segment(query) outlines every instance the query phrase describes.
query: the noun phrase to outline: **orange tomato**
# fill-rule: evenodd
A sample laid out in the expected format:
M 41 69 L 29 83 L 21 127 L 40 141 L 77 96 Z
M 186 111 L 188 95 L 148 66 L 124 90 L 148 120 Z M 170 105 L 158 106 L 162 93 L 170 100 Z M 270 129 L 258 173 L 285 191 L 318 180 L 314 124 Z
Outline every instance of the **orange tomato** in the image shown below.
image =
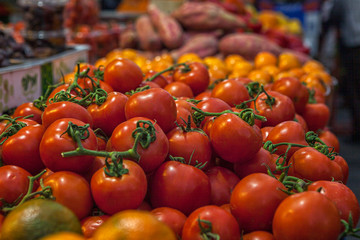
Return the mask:
M 182 55 L 177 59 L 177 63 L 194 62 L 199 62 L 203 63 L 203 61 L 197 54 L 193 53 L 187 53 Z
M 247 77 L 253 81 L 259 82 L 261 84 L 266 85 L 268 83 L 272 82 L 272 76 L 267 72 L 263 70 L 257 69 L 255 69 L 250 72 Z
M 315 88 L 319 90 L 321 92 L 325 94 L 327 91 L 327 87 L 323 80 L 322 80 L 317 76 L 313 74 L 304 74 L 300 79 L 301 82 L 305 83 L 307 87 L 311 89 L 311 88 Z
M 69 232 L 61 232 L 53 234 L 52 234 L 42 238 L 39 240 L 65 240 L 63 239 L 70 240 L 84 240 L 86 239 L 82 236 L 81 235 Z
M 230 54 L 232 55 L 228 55 L 225 59 L 224 62 L 226 67 L 229 72 L 231 72 L 236 64 L 239 62 L 246 61 L 242 56 L 235 54 Z
M 308 73 L 309 73 L 315 70 L 320 70 L 324 71 L 325 69 L 322 63 L 321 63 L 317 61 L 312 59 L 313 60 L 308 60 L 307 63 L 306 61 L 302 67 L 305 72 Z
M 260 69 L 267 72 L 274 78 L 280 71 L 277 66 L 269 65 L 265 66 Z
M 275 66 L 277 65 L 277 57 L 273 54 L 269 52 L 259 52 L 255 57 L 254 62 L 255 68 L 259 69 L 265 66 L 270 66 L 268 65 Z
M 97 68 L 100 68 L 98 67 L 102 66 L 106 67 L 108 63 L 107 58 L 100 58 L 95 62 L 94 66 Z
M 287 52 L 280 54 L 278 58 L 278 67 L 280 70 L 281 71 L 285 71 L 289 70 L 293 68 L 297 68 L 301 67 L 301 64 L 297 57 L 294 54 Z
M 234 65 L 232 73 L 233 74 L 237 77 L 246 77 L 249 73 L 251 71 L 254 69 L 253 64 L 248 61 L 240 61 L 242 62 L 238 62 Z

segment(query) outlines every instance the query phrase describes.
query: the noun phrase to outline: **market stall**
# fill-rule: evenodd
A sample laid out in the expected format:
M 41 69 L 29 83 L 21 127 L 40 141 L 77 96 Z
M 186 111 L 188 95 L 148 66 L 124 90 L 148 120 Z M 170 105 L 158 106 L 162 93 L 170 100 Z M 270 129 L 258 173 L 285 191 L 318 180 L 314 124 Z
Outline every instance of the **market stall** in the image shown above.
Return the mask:
M 360 211 L 359 200 L 348 184 L 352 168 L 339 152 L 341 148 L 338 136 L 329 127 L 337 81 L 323 64 L 312 57 L 312 45 L 304 40 L 304 23 L 297 17 L 273 7 L 265 9 L 250 1 L 241 0 L 177 1 L 117 1 L 109 3 L 103 12 L 105 3 L 93 0 L 45 1 L 21 0 L 17 3 L 24 11 L 19 23 L 2 23 L 3 36 L 11 45 L 0 45 L 0 132 L 0 240 L 54 240 L 61 239 L 74 240 L 161 239 L 282 240 L 328 240 L 347 239 L 357 234 Z

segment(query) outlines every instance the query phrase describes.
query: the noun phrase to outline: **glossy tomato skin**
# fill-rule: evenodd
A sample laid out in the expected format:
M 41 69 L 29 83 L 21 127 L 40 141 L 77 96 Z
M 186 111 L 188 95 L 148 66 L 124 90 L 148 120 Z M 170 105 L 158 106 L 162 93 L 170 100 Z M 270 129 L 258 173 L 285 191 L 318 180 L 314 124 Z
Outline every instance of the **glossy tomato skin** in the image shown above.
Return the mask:
M 328 146 L 332 148 L 333 148 L 334 152 L 335 152 L 339 153 L 340 149 L 340 145 L 339 140 L 335 134 L 329 130 L 327 129 L 323 129 L 325 130 L 320 131 L 318 137 Z
M 78 119 L 70 118 L 62 118 L 52 123 L 46 130 L 40 143 L 40 155 L 43 162 L 46 167 L 55 172 L 58 171 L 72 171 L 78 173 L 84 173 L 90 168 L 94 161 L 95 157 L 93 156 L 84 156 L 62 157 L 61 153 L 75 150 L 78 146 L 70 136 L 66 133 L 64 133 L 68 127 L 69 121 L 79 126 L 83 126 L 86 124 Z M 84 148 L 92 150 L 97 150 L 97 139 L 94 133 L 90 127 L 89 130 L 89 136 L 86 140 L 82 140 L 82 144 Z
M 102 104 L 100 106 L 94 103 L 87 108 L 87 112 L 88 111 L 92 117 L 93 121 L 93 128 L 95 129 L 99 128 L 103 130 L 107 135 L 107 136 L 111 136 L 112 132 L 118 125 L 126 120 L 125 113 L 125 105 L 128 99 L 126 95 L 119 92 L 110 92 L 105 102 Z
M 103 167 L 96 172 L 95 172 L 91 180 L 91 189 L 92 195 L 97 206 L 105 213 L 111 215 L 124 210 L 138 208 L 143 201 L 145 197 L 147 189 L 147 181 L 145 173 L 137 163 L 125 159 L 123 162 L 123 167 L 129 171 L 129 172 L 119 177 L 115 177 L 109 176 L 105 173 Z
M 349 168 L 348 164 L 344 158 L 342 156 L 339 155 L 335 156 L 335 157 L 333 161 L 338 164 L 341 168 L 343 174 L 343 178 L 342 182 L 345 184 L 346 184 L 348 179 L 349 173 Z
M 329 108 L 326 104 L 322 103 L 316 103 L 312 104 L 306 104 L 304 111 L 302 115 L 305 120 L 310 131 L 316 131 L 325 127 L 329 120 L 330 116 L 330 112 Z
M 14 165 L 6 165 L 1 167 L 0 168 L 0 198 L 4 200 L 8 203 L 14 203 L 20 196 L 24 196 L 27 193 L 29 184 L 29 179 L 32 175 L 29 172 L 22 168 Z M 0 201 L 0 207 L 4 204 Z
M 228 79 L 217 84 L 213 89 L 211 93 L 211 97 L 222 99 L 224 101 L 232 107 L 234 107 L 239 104 L 240 104 L 245 101 L 250 99 L 250 97 L 247 89 L 244 84 L 243 84 L 236 80 L 232 79 Z
M 162 88 L 164 88 L 168 83 L 168 82 L 164 76 L 162 75 L 157 76 L 154 80 L 150 81 L 153 82 L 157 84 Z M 156 74 L 159 73 L 153 70 L 150 70 L 145 74 L 144 79 L 145 80 L 146 80 L 150 78 Z
M 288 174 L 294 176 L 312 181 L 325 180 L 331 181 L 333 179 L 336 181 L 344 181 L 344 175 L 341 166 L 336 162 L 312 147 L 305 147 L 298 150 L 294 153 L 290 159 L 288 164 L 290 165 L 289 169 Z
M 300 123 L 293 121 L 286 121 L 279 124 L 272 128 L 264 142 L 269 141 L 270 141 L 274 144 L 276 144 L 286 142 L 299 144 L 304 145 L 308 145 L 306 141 L 305 140 L 305 132 L 303 128 Z M 276 151 L 275 153 L 279 155 L 283 154 L 287 151 L 287 146 L 279 146 Z M 291 148 L 288 153 L 287 158 L 288 159 L 300 148 L 298 147 L 291 147 Z
M 260 149 L 255 155 L 252 159 L 244 163 L 234 163 L 234 171 L 238 177 L 242 179 L 243 178 L 253 173 L 267 173 L 268 167 L 272 173 L 276 173 L 276 161 L 279 156 L 275 154 L 272 154 L 268 151 L 263 148 L 260 148 Z
M 93 122 L 92 118 L 89 112 L 85 108 L 78 104 L 72 102 L 64 101 L 60 101 L 62 102 L 57 102 L 49 105 L 44 111 L 42 115 L 42 125 L 46 128 L 48 127 L 55 121 L 62 118 L 74 118 L 82 121 L 85 123 L 89 123 L 91 128 L 93 124 Z
M 201 231 L 199 225 L 198 219 L 209 221 L 212 223 L 212 233 L 219 235 L 219 239 L 228 240 L 236 240 L 240 239 L 240 230 L 235 218 L 229 213 L 223 209 L 218 206 L 212 205 L 206 205 L 208 206 L 201 207 L 192 212 L 188 217 L 184 225 L 182 235 L 182 240 L 202 240 Z M 200 224 L 205 228 L 210 227 L 205 223 Z
M 39 146 L 43 136 L 45 129 L 41 124 L 37 124 L 35 125 L 29 125 L 21 129 L 15 134 L 11 136 L 3 143 L 2 148 L 2 159 L 5 164 L 11 165 L 15 165 L 23 168 L 29 172 L 34 175 L 40 172 L 45 168 L 40 156 Z
M 159 207 L 169 207 L 177 209 L 187 215 L 189 214 L 197 208 L 204 206 L 210 203 L 211 189 L 209 179 L 203 171 L 190 165 L 189 165 L 174 161 L 167 161 L 162 164 L 155 172 L 151 178 L 150 193 L 150 198 L 152 206 L 156 208 Z
M 252 102 L 250 106 L 256 114 L 266 117 L 266 121 L 262 123 L 262 126 L 274 126 L 284 121 L 293 120 L 295 115 L 295 108 L 293 103 L 290 98 L 280 93 L 273 91 L 268 91 L 267 94 L 276 99 L 273 105 L 268 104 L 267 101 L 268 97 L 265 93 L 261 93 L 255 102 Z
M 194 95 L 190 86 L 185 83 L 181 82 L 171 82 L 164 87 L 164 90 L 168 91 L 172 96 L 177 97 L 186 97 L 193 98 L 194 96 Z
M 210 138 L 213 148 L 219 157 L 226 161 L 234 163 L 246 162 L 255 156 L 255 155 L 259 150 L 262 145 L 262 137 L 260 129 L 255 125 L 251 126 L 246 122 L 239 117 L 234 114 L 230 113 L 225 113 L 215 119 L 212 126 L 210 130 Z
M 90 216 L 85 218 L 81 220 L 81 226 L 83 235 L 87 238 L 91 238 L 98 227 L 99 227 L 111 216 L 107 215 L 103 215 L 99 216 Z
M 322 194 L 315 191 L 309 191 L 307 192 L 297 193 L 286 198 L 278 207 L 275 213 L 273 221 L 273 234 L 276 240 L 302 240 L 306 239 L 311 240 L 337 240 L 341 230 L 340 217 L 339 213 L 334 203 L 328 198 Z
M 154 125 L 156 132 L 156 140 L 150 144 L 148 148 L 143 149 L 140 144 L 137 148 L 137 151 L 141 157 L 138 163 L 144 170 L 146 173 L 150 173 L 160 166 L 167 156 L 169 151 L 169 142 L 165 134 L 159 126 L 153 121 L 147 118 L 141 117 L 137 117 L 128 120 L 118 125 L 113 132 L 108 142 L 107 151 L 126 151 L 132 148 L 135 140 L 132 136 L 132 132 L 136 129 L 136 125 L 139 120 L 143 120 L 150 121 Z
M 273 91 L 275 91 L 287 96 L 293 101 L 295 109 L 297 113 L 302 113 L 304 110 L 309 98 L 309 92 L 306 86 L 302 84 L 298 78 L 292 77 L 284 77 L 279 79 L 272 84 L 271 89 Z
M 214 166 L 209 169 L 205 172 L 208 177 L 209 177 L 211 188 L 211 204 L 219 206 L 226 204 L 230 202 L 230 197 L 233 190 L 236 185 L 240 180 L 240 178 L 230 170 L 223 167 L 218 166 Z
M 203 169 L 207 169 L 210 164 L 212 156 L 212 150 L 209 138 L 205 133 L 194 130 L 187 131 L 180 127 L 176 127 L 167 134 L 167 137 L 169 141 L 169 155 L 176 157 L 183 157 L 186 163 L 194 166 L 200 164 L 205 164 Z
M 125 115 L 128 120 L 134 117 L 145 117 L 155 121 L 162 129 L 166 133 L 170 131 L 173 127 L 173 123 L 175 122 L 176 118 L 176 105 L 174 100 L 170 94 L 166 90 L 159 88 L 153 88 L 140 92 L 136 93 L 129 97 L 129 98 L 125 105 Z
M 224 101 L 218 98 L 215 98 L 211 97 L 209 98 L 204 100 L 200 102 L 196 105 L 196 107 L 205 112 L 219 113 L 220 112 L 227 110 L 231 110 L 231 108 L 229 104 L 228 104 Z M 213 118 L 209 116 L 206 116 L 202 122 L 202 126 L 201 124 L 202 127 L 208 119 Z
M 44 180 L 44 186 L 51 186 L 52 195 L 55 197 L 55 201 L 67 207 L 74 212 L 74 213 L 78 218 L 80 220 L 88 216 L 92 210 L 93 204 L 89 183 L 81 176 L 73 172 L 67 171 L 60 171 L 52 174 L 45 179 Z M 38 191 L 42 189 L 39 187 Z
M 188 64 L 190 71 L 184 71 L 184 68 L 182 67 L 176 69 L 173 75 L 173 78 L 175 82 L 181 82 L 185 83 L 190 86 L 194 95 L 197 95 L 201 93 L 206 90 L 210 82 L 210 78 L 209 73 L 205 65 L 199 62 L 192 62 Z
M 151 210 L 151 212 L 158 220 L 163 222 L 169 226 L 177 235 L 177 236 L 181 237 L 184 224 L 187 218 L 182 212 L 176 209 L 167 207 L 161 207 Z
M 184 99 L 182 99 L 178 98 L 175 102 L 177 109 L 177 114 L 176 121 L 174 124 L 174 128 L 178 126 L 179 125 L 186 126 L 189 118 L 190 116 L 190 123 L 192 128 L 196 128 L 196 125 L 193 120 L 192 115 L 192 113 L 195 111 L 191 108 L 193 107 L 197 107 L 194 104 L 189 102 Z
M 339 211 L 341 219 L 348 221 L 350 213 L 351 213 L 353 221 L 353 227 L 356 227 L 359 219 L 360 213 L 360 208 L 358 200 L 352 190 L 344 184 L 340 182 L 330 181 L 315 181 L 308 186 L 307 191 L 319 191 L 320 188 L 320 193 L 324 195 L 334 202 L 336 206 Z
M 243 238 L 243 240 L 275 240 L 274 236 L 269 232 L 265 231 L 254 231 L 249 233 L 248 233 L 242 236 Z
M 279 205 L 288 195 L 279 189 L 286 189 L 282 183 L 276 179 L 264 173 L 255 173 L 249 175 L 242 179 L 240 181 L 235 187 L 231 195 L 230 204 L 231 212 L 236 218 L 241 229 L 246 233 L 258 230 L 270 231 L 272 226 L 273 217 L 276 210 Z
M 14 113 L 13 116 L 14 117 L 18 117 L 22 116 L 23 117 L 31 115 L 31 114 L 34 115 L 34 116 L 30 118 L 40 124 L 42 123 L 41 117 L 42 113 L 42 112 L 40 109 L 36 108 L 32 102 L 28 102 L 20 105 L 16 108 Z
M 123 93 L 136 89 L 140 84 L 142 82 L 143 78 L 142 72 L 138 65 L 137 65 L 132 61 L 128 59 L 123 58 L 119 58 L 112 61 L 105 67 L 104 74 L 104 81 L 107 83 L 116 91 Z

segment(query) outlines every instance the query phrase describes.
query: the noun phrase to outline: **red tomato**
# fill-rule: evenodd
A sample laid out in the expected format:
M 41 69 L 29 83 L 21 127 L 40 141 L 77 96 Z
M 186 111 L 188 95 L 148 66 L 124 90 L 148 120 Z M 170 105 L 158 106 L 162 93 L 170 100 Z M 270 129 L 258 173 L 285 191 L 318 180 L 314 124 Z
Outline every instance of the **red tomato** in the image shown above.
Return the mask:
M 103 215 L 99 216 L 90 216 L 85 218 L 81 220 L 81 227 L 83 235 L 87 238 L 91 238 L 98 227 L 99 227 L 111 216 L 107 215 Z
M 320 193 L 324 195 L 334 202 L 339 211 L 341 219 L 348 221 L 350 213 L 351 213 L 353 221 L 353 227 L 356 227 L 359 219 L 360 213 L 360 208 L 358 200 L 352 190 L 344 184 L 339 182 L 331 181 L 317 181 L 312 183 L 308 186 L 307 190 L 312 191 L 317 191 L 321 188 Z
M 305 133 L 303 128 L 300 123 L 293 121 L 286 121 L 277 125 L 269 132 L 268 136 L 265 141 L 270 141 L 274 144 L 282 143 L 286 142 L 299 144 L 303 145 L 307 145 L 307 142 L 305 140 Z M 276 154 L 280 155 L 285 153 L 287 149 L 287 146 L 278 146 L 277 149 Z M 291 147 L 291 148 L 288 153 L 287 158 L 288 160 L 292 155 L 293 153 L 299 149 L 299 147 Z
M 170 131 L 174 127 L 173 124 L 176 119 L 176 105 L 174 100 L 170 94 L 166 90 L 159 88 L 153 88 L 140 92 L 136 93 L 129 97 L 129 98 L 125 105 L 125 115 L 127 119 L 135 117 L 145 117 L 155 121 L 162 129 L 166 133 Z
M 254 112 L 259 115 L 266 117 L 267 121 L 263 122 L 261 126 L 274 126 L 282 122 L 294 119 L 295 113 L 295 108 L 293 103 L 290 98 L 280 93 L 273 91 L 268 91 L 267 94 L 271 96 L 274 101 L 273 103 L 268 102 L 270 101 L 265 93 L 260 94 L 255 102 L 251 102 L 251 108 L 255 110 Z
M 199 225 L 206 229 L 212 233 L 217 235 L 220 237 L 217 239 L 228 240 L 236 240 L 240 239 L 240 230 L 235 218 L 229 213 L 225 210 L 217 206 L 213 205 L 206 205 L 208 206 L 201 207 L 197 209 L 189 215 L 184 225 L 182 235 L 182 240 L 200 240 L 204 239 L 203 235 L 204 231 L 202 231 Z M 212 239 L 208 234 L 208 239 Z
M 105 67 L 104 74 L 104 81 L 107 83 L 116 91 L 123 93 L 136 89 L 140 84 L 142 82 L 143 78 L 142 72 L 138 65 L 132 61 L 128 59 L 119 58 L 112 61 Z
M 190 123 L 192 128 L 196 128 L 196 125 L 193 120 L 192 115 L 192 113 L 195 111 L 191 108 L 193 107 L 197 107 L 194 104 L 187 101 L 183 99 L 177 99 L 175 101 L 177 109 L 177 113 L 176 122 L 174 123 L 174 127 L 176 127 L 179 125 L 186 126 L 189 118 L 190 116 Z
M 127 151 L 133 147 L 135 138 L 132 136 L 132 132 L 136 129 L 138 121 L 143 120 L 151 121 L 155 128 L 156 132 L 156 140 L 150 144 L 148 148 L 144 149 L 139 145 L 136 150 L 141 157 L 140 158 L 139 164 L 143 169 L 146 173 L 150 173 L 160 166 L 166 158 L 168 154 L 169 148 L 169 142 L 165 134 L 159 126 L 149 119 L 141 117 L 137 117 L 128 120 L 118 125 L 113 132 L 113 133 L 108 142 L 110 143 L 106 150 L 111 151 L 113 150 L 118 151 Z
M 212 150 L 209 138 L 205 133 L 197 131 L 196 129 L 189 129 L 178 127 L 176 127 L 167 134 L 167 137 L 169 141 L 169 155 L 176 157 L 183 157 L 186 163 L 194 166 L 200 164 L 202 165 L 205 164 L 204 169 L 207 169 L 210 164 L 211 159 L 212 155 Z
M 295 194 L 288 197 L 283 201 L 281 203 L 276 210 L 273 220 L 273 234 L 276 240 L 334 240 L 338 239 L 341 229 L 340 218 L 339 213 L 334 203 L 327 197 L 315 191 L 309 191 Z
M 164 76 L 162 75 L 160 75 L 156 77 L 150 82 L 153 82 L 157 84 L 162 88 L 164 88 L 168 83 L 168 82 Z M 152 77 L 156 74 L 159 73 L 153 70 L 150 70 L 145 74 L 144 79 L 145 80 L 150 79 Z
M 196 107 L 205 112 L 206 112 L 218 113 L 226 110 L 231 110 L 231 108 L 229 104 L 228 104 L 224 101 L 218 98 L 214 98 L 212 97 L 199 102 L 196 106 Z M 210 116 L 206 116 L 202 122 L 201 125 L 204 125 L 207 120 L 211 118 Z
M 241 180 L 235 187 L 231 195 L 230 204 L 231 211 L 237 220 L 241 229 L 246 233 L 258 230 L 270 231 L 272 226 L 273 217 L 276 210 L 279 205 L 288 195 L 279 189 L 286 189 L 284 185 L 276 179 L 264 173 L 255 173 L 247 176 Z
M 292 156 L 289 161 L 290 168 L 289 169 L 288 174 L 294 176 L 312 181 L 322 180 L 326 180 L 331 181 L 332 179 L 336 181 L 344 181 L 344 176 L 342 168 L 339 164 L 314 148 L 310 147 L 305 147 L 296 151 Z
M 55 97 L 55 95 L 61 91 L 67 91 L 70 85 L 68 83 L 64 83 L 66 84 L 63 84 L 55 88 L 48 97 L 46 103 L 48 106 L 53 103 L 52 102 L 51 99 Z M 73 89 L 70 93 L 71 98 L 72 97 L 76 97 L 74 98 L 80 100 L 81 98 Z
M 242 240 L 275 240 L 274 236 L 269 232 L 263 231 L 255 231 L 248 233 L 242 236 Z
M 29 179 L 32 175 L 24 169 L 20 167 L 12 165 L 6 165 L 1 167 L 0 168 L 0 199 L 2 199 L 8 203 L 13 203 L 21 196 L 25 196 L 28 190 L 29 186 Z M 3 204 L 0 200 L 0 208 Z
M 74 150 L 78 147 L 76 142 L 66 133 L 65 133 L 67 129 L 70 121 L 78 126 L 83 126 L 86 124 L 78 119 L 70 118 L 62 118 L 52 123 L 46 130 L 40 143 L 40 155 L 43 162 L 46 167 L 55 172 L 58 171 L 71 171 L 79 173 L 85 172 L 90 168 L 94 161 L 95 157 L 93 156 L 82 156 L 62 157 L 61 153 Z M 87 139 L 80 141 L 85 149 L 97 150 L 97 139 L 94 133 L 90 127 L 89 130 L 89 136 Z
M 216 166 L 211 168 L 206 171 L 206 174 L 209 178 L 211 187 L 211 204 L 219 206 L 230 202 L 230 197 L 233 190 L 235 186 L 240 180 L 238 176 L 228 169 L 218 166 Z
M 267 173 L 268 167 L 272 173 L 276 173 L 276 161 L 279 156 L 275 154 L 272 154 L 268 151 L 263 148 L 260 148 L 260 149 L 251 160 L 248 161 L 243 163 L 234 163 L 234 171 L 237 175 L 241 179 L 253 173 Z
M 91 116 L 93 120 L 93 129 L 99 128 L 105 132 L 107 136 L 111 136 L 112 132 L 118 125 L 126 120 L 125 115 L 125 105 L 128 99 L 126 95 L 119 92 L 110 92 L 105 102 L 99 106 L 100 105 L 94 104 L 90 105 L 87 109 Z
M 84 89 L 87 93 L 92 92 L 94 92 L 94 86 L 96 86 L 94 82 L 91 79 L 87 78 L 79 78 L 78 81 L 79 86 Z M 114 90 L 110 84 L 103 81 L 100 81 L 98 82 L 99 86 L 98 87 L 104 90 L 108 93 L 113 92 Z M 98 80 L 95 79 L 95 81 L 99 81 Z
M 304 110 L 307 103 L 309 99 L 309 92 L 306 86 L 302 84 L 300 80 L 298 78 L 292 77 L 284 77 L 279 79 L 272 84 L 271 90 L 274 91 L 278 92 L 289 97 L 293 102 L 297 113 L 302 113 Z
M 306 122 L 304 118 L 300 115 L 296 113 L 295 116 L 294 121 L 295 121 L 301 124 L 305 132 L 308 132 L 308 127 Z
M 195 96 L 195 100 L 205 100 L 211 97 L 211 90 L 205 90 L 205 91 Z
M 148 86 L 151 88 L 161 88 L 160 85 L 155 82 L 147 81 L 143 81 L 139 86 L 139 87 L 143 87 Z
M 341 168 L 343 174 L 343 178 L 342 182 L 345 184 L 346 184 L 348 179 L 349 173 L 349 167 L 345 159 L 339 155 L 335 156 L 335 157 L 333 161 L 338 164 Z
M 254 157 L 259 150 L 262 145 L 262 137 L 260 129 L 255 125 L 251 126 L 246 122 L 239 117 L 234 114 L 230 113 L 225 113 L 215 119 L 212 126 L 210 130 L 210 139 L 213 147 L 216 153 L 224 160 L 234 163 L 236 162 L 239 163 L 248 161 Z
M 4 220 L 4 218 L 5 218 L 3 214 L 0 213 L 0 233 L 1 231 L 2 224 Z
M 194 95 L 197 95 L 206 90 L 210 82 L 210 78 L 209 73 L 205 65 L 199 62 L 192 62 L 188 64 L 188 66 L 189 70 L 183 67 L 180 67 L 176 69 L 173 75 L 173 78 L 175 82 L 183 82 L 190 86 Z
M 99 169 L 93 176 L 90 183 L 92 195 L 96 204 L 100 209 L 102 211 L 110 215 L 114 214 L 123 210 L 138 208 L 143 201 L 147 190 L 147 181 L 145 173 L 137 163 L 129 160 L 123 160 L 123 168 L 128 169 L 128 173 L 123 174 L 119 177 L 107 175 L 103 169 Z
M 42 123 L 45 128 L 47 128 L 55 121 L 62 118 L 74 118 L 86 123 L 90 124 L 91 128 L 93 124 L 93 120 L 92 117 L 88 111 L 83 107 L 82 106 L 72 102 L 64 101 L 53 103 L 46 107 L 42 115 Z
M 150 198 L 152 206 L 156 208 L 159 207 L 169 207 L 177 209 L 187 215 L 189 214 L 197 208 L 204 206 L 210 203 L 210 196 L 211 192 L 209 179 L 203 171 L 193 166 L 174 161 L 169 161 L 163 163 L 155 172 L 151 178 L 150 193 Z
M 234 107 L 239 104 L 245 101 L 250 99 L 250 97 L 247 89 L 244 84 L 240 83 L 240 82 L 233 79 L 228 79 L 217 84 L 213 89 L 211 95 L 211 97 L 218 98 L 224 101 L 232 107 Z
M 263 139 L 264 143 L 265 141 L 268 136 L 270 132 L 273 128 L 274 127 L 263 127 L 260 129 L 262 134 Z
M 332 148 L 333 148 L 334 152 L 335 152 L 339 153 L 340 149 L 340 145 L 339 141 L 337 137 L 334 133 L 327 129 L 326 129 L 319 131 L 318 137 L 328 146 Z
M 34 125 L 29 125 L 22 128 L 16 133 L 8 138 L 2 145 L 2 154 L 1 154 L 3 162 L 8 165 L 15 165 L 23 168 L 27 171 L 34 175 L 40 173 L 45 167 L 40 156 L 39 147 L 45 131 L 44 127 L 39 124 Z
M 187 218 L 182 212 L 173 208 L 165 207 L 160 207 L 152 210 L 151 212 L 159 221 L 163 222 L 171 228 L 177 235 L 177 236 L 181 237 L 184 224 Z
M 60 171 L 52 174 L 43 180 L 44 186 L 50 186 L 52 194 L 55 198 L 55 201 L 67 207 L 74 212 L 74 213 L 78 218 L 80 220 L 89 215 L 91 211 L 93 206 L 93 202 L 90 189 L 89 183 L 81 176 L 73 172 L 67 171 Z M 40 186 L 37 191 L 41 190 Z
M 32 102 L 28 102 L 20 105 L 16 108 L 14 113 L 13 116 L 14 117 L 20 117 L 20 116 L 24 117 L 32 114 L 34 116 L 28 119 L 31 119 L 35 121 L 40 124 L 42 123 L 41 117 L 42 113 L 42 111 L 34 106 Z
M 316 131 L 325 127 L 330 117 L 330 111 L 328 107 L 328 106 L 323 103 L 315 103 L 313 104 L 306 104 L 304 111 L 302 115 L 305 120 L 310 131 Z
M 167 84 L 164 88 L 164 90 L 168 91 L 172 96 L 177 97 L 186 97 L 193 98 L 194 96 L 194 95 L 190 86 L 182 82 L 174 82 Z

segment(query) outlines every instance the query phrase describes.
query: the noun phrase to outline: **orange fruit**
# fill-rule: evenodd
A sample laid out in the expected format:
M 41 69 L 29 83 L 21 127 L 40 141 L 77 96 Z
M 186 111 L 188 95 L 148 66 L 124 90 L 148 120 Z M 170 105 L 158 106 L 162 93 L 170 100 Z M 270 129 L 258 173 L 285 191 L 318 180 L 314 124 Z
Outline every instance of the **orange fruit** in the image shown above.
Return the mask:
M 211 83 L 219 79 L 225 79 L 227 77 L 227 73 L 224 71 L 214 68 L 212 68 L 208 69 L 208 70 L 210 78 L 210 83 Z
M 85 240 L 85 237 L 81 236 L 81 235 L 69 232 L 60 232 L 58 233 L 52 234 L 42 238 L 39 240 Z
M 193 53 L 187 53 L 182 55 L 177 59 L 177 63 L 194 62 L 199 62 L 203 63 L 203 61 L 197 54 Z
M 121 56 L 124 58 L 126 58 L 130 60 L 134 61 L 134 60 L 137 56 L 138 55 L 136 50 L 128 48 L 124 49 L 121 52 Z
M 208 56 L 210 57 L 205 57 L 203 60 L 204 64 L 209 68 L 218 69 L 222 71 L 227 72 L 227 69 L 225 63 L 219 58 L 212 56 Z
M 147 59 L 143 56 L 137 55 L 139 56 L 135 57 L 134 62 L 141 68 L 143 68 L 145 65 L 147 61 Z
M 81 225 L 78 219 L 73 212 L 61 204 L 51 200 L 41 199 L 32 199 L 24 203 L 10 212 L 4 220 L 1 230 L 1 240 L 34 240 L 54 233 L 66 231 L 81 234 Z
M 153 239 L 162 240 L 176 240 L 177 238 L 174 232 L 165 223 L 161 222 L 154 217 L 150 212 L 138 210 L 126 210 L 120 212 L 113 215 L 96 230 L 93 236 L 93 240 L 116 240 L 120 239 L 125 240 L 155 240 Z
M 255 57 L 254 62 L 255 68 L 259 69 L 265 66 L 270 66 L 268 65 L 275 66 L 277 65 L 277 57 L 273 54 L 269 52 L 259 52 Z
M 280 71 L 277 66 L 269 65 L 265 66 L 260 69 L 267 72 L 273 77 L 275 77 Z
M 282 72 L 278 72 L 280 73 L 276 74 L 273 80 L 273 81 L 277 81 L 277 80 L 282 78 L 285 77 L 294 77 L 293 74 L 288 71 L 284 71 Z
M 224 62 L 226 67 L 229 72 L 233 71 L 234 66 L 239 62 L 246 61 L 242 56 L 235 54 L 230 54 L 232 55 L 228 55 L 225 59 Z
M 71 72 L 67 74 L 65 74 L 60 80 L 59 78 L 59 82 L 65 81 L 63 82 L 67 83 L 70 83 L 74 80 L 75 76 L 75 72 Z
M 313 74 L 304 74 L 300 79 L 301 82 L 305 83 L 307 87 L 311 89 L 311 88 L 315 88 L 319 90 L 321 92 L 325 94 L 327 90 L 327 87 L 325 83 L 317 76 Z
M 272 80 L 272 76 L 267 72 L 263 70 L 257 69 L 255 69 L 250 72 L 247 77 L 253 81 L 259 82 L 261 84 L 266 85 L 266 84 L 271 82 Z
M 277 14 L 276 12 L 269 10 L 262 10 L 258 15 L 258 19 L 262 24 L 262 26 L 265 30 L 268 29 L 276 28 L 278 25 L 279 24 Z
M 293 68 L 297 68 L 301 67 L 301 64 L 297 57 L 294 54 L 287 52 L 280 54 L 278 58 L 278 67 L 280 70 L 281 71 L 285 71 L 289 70 Z
M 331 75 L 324 70 L 315 70 L 312 72 L 308 74 L 313 75 L 314 75 L 318 77 L 326 84 L 331 86 L 333 84 L 333 80 Z
M 288 71 L 288 72 L 295 77 L 299 79 L 305 74 L 305 71 L 301 68 L 293 68 Z
M 240 61 L 242 62 L 237 62 L 234 66 L 232 72 L 233 73 L 238 77 L 245 77 L 254 69 L 253 64 L 248 61 Z
M 309 73 L 315 70 L 325 70 L 325 69 L 322 63 L 321 63 L 317 61 L 312 59 L 313 60 L 308 60 L 307 63 L 306 61 L 302 67 L 305 72 L 308 73 Z
M 95 62 L 94 66 L 97 68 L 100 68 L 98 67 L 102 66 L 106 67 L 107 63 L 108 63 L 107 58 L 100 58 Z

